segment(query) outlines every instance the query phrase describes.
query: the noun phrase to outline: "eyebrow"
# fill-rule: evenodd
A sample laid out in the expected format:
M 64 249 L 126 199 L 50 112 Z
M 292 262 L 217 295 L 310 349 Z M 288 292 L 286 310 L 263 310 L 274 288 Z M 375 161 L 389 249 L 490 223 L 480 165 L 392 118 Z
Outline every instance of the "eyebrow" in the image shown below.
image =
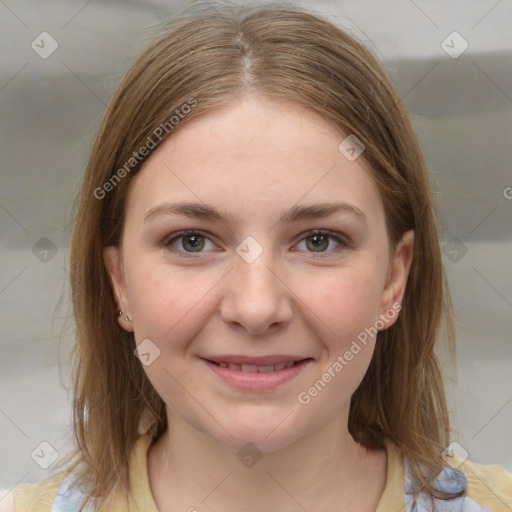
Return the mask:
M 320 203 L 308 205 L 298 205 L 293 207 L 288 211 L 281 214 L 279 221 L 280 224 L 290 224 L 305 219 L 316 219 L 325 218 L 338 213 L 350 214 L 366 224 L 368 218 L 357 206 L 343 202 L 331 202 L 329 203 Z M 155 217 L 163 214 L 170 215 L 179 215 L 197 219 L 216 220 L 226 224 L 236 216 L 207 204 L 186 202 L 174 203 L 165 202 L 149 210 L 144 217 L 145 222 Z

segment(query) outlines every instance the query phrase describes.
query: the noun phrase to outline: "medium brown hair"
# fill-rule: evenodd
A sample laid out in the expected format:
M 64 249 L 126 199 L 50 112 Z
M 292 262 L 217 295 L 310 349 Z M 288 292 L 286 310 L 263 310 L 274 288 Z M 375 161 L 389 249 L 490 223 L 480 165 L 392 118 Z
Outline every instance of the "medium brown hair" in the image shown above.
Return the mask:
M 167 22 L 164 32 L 155 38 L 127 72 L 111 102 L 95 140 L 82 185 L 71 246 L 71 284 L 77 338 L 74 379 L 74 433 L 76 444 L 72 465 L 91 498 L 103 499 L 116 487 L 129 491 L 129 456 L 136 440 L 145 431 L 157 438 L 167 429 L 166 405 L 153 388 L 134 353 L 134 337 L 119 326 L 116 307 L 102 255 L 104 247 L 121 243 L 127 193 L 132 180 L 150 153 L 126 166 L 157 128 L 167 123 L 175 111 L 192 99 L 196 105 L 158 141 L 157 146 L 195 117 L 231 102 L 242 94 L 255 94 L 261 98 L 292 101 L 316 112 L 338 130 L 341 138 L 353 133 L 366 146 L 362 157 L 369 163 L 383 200 L 390 243 L 393 248 L 406 230 L 414 229 L 414 255 L 400 315 L 394 325 L 380 333 L 368 371 L 351 400 L 348 429 L 356 441 L 370 449 L 383 448 L 386 436 L 408 456 L 417 489 L 444 500 L 453 496 L 437 491 L 432 483 L 443 467 L 441 453 L 449 441 L 449 419 L 442 376 L 434 348 L 445 312 L 447 338 L 453 363 L 455 351 L 453 315 L 443 270 L 435 212 L 426 165 L 407 112 L 381 65 L 360 42 L 321 16 L 299 8 L 275 5 L 257 6 L 226 6 L 188 10 Z M 98 192 L 109 180 L 113 186 L 98 199 Z M 124 167 L 121 179 L 111 180 Z

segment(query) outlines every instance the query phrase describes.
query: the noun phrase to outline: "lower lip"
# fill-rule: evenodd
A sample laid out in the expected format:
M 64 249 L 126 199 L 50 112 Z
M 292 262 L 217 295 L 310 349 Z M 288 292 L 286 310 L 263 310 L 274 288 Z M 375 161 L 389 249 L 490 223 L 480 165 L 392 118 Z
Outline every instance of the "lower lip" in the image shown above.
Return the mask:
M 308 366 L 313 362 L 312 359 L 306 359 L 301 361 L 289 368 L 268 372 L 246 372 L 220 367 L 206 359 L 202 359 L 210 369 L 231 386 L 246 390 L 252 390 L 256 391 L 263 390 L 272 390 L 287 382 L 295 378 Z

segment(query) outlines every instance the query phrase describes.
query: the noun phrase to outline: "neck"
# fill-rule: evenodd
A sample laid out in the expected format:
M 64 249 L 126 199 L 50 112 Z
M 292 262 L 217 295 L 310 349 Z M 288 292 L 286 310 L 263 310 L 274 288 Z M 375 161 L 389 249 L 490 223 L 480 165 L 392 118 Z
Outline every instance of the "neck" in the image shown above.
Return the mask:
M 347 429 L 348 412 L 334 417 L 322 426 L 321 431 L 316 431 L 287 446 L 271 452 L 262 453 L 256 448 L 235 449 L 219 442 L 173 415 L 169 420 L 171 426 L 151 448 L 148 457 L 149 478 L 155 500 L 160 511 L 165 512 L 177 510 L 229 510 L 252 511 L 266 509 L 291 510 L 340 510 L 340 503 L 346 504 L 348 510 L 374 510 L 385 485 L 385 453 L 368 451 L 353 440 Z M 376 480 L 381 481 L 374 497 L 370 496 L 368 485 Z

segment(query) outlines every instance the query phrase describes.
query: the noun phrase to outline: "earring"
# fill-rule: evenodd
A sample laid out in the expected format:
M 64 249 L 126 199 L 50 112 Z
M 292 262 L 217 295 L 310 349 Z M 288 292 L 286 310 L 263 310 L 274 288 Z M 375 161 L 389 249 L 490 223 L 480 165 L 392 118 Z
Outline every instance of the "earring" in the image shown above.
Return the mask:
M 132 320 L 128 317 L 127 316 L 124 311 L 124 309 L 121 309 L 119 312 L 119 316 L 123 316 L 124 314 L 124 320 L 127 322 L 132 322 Z

